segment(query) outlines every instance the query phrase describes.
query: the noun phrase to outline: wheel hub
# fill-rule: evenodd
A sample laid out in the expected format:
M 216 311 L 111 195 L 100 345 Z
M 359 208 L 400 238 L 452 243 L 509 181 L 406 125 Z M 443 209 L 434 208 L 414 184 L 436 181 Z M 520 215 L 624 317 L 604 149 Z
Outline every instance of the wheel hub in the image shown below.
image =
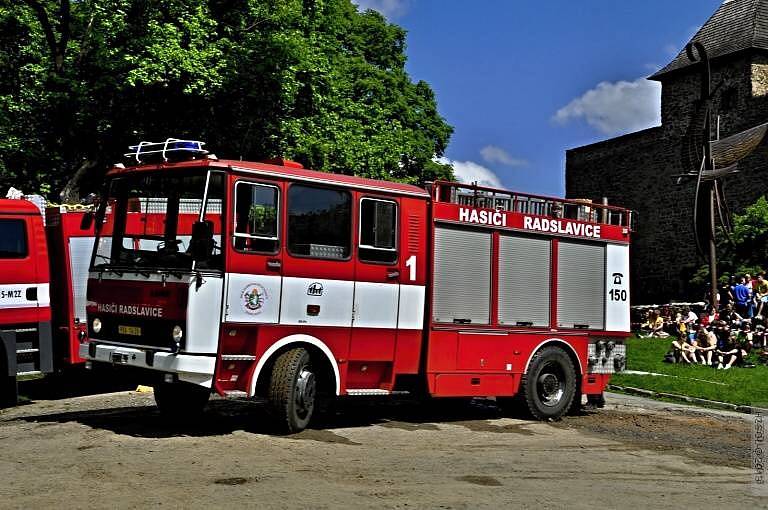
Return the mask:
M 564 382 L 555 373 L 545 372 L 540 375 L 537 382 L 538 392 L 542 402 L 543 403 L 548 406 L 556 406 L 560 401 L 564 393 Z
M 303 369 L 298 376 L 296 383 L 295 400 L 298 413 L 305 416 L 313 407 L 316 393 L 316 380 L 314 374 L 310 371 L 306 369 Z

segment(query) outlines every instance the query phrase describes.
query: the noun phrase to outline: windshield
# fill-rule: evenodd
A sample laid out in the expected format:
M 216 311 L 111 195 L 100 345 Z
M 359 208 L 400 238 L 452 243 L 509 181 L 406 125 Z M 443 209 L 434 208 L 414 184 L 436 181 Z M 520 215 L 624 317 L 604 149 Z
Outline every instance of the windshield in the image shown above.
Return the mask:
M 96 243 L 93 264 L 94 269 L 192 270 L 193 258 L 190 248 L 193 226 L 199 219 L 207 182 L 209 182 L 204 219 L 210 226 L 209 232 L 213 232 L 212 247 L 208 260 L 195 264 L 197 269 L 223 269 L 223 258 L 221 250 L 222 212 L 224 174 L 220 172 L 208 172 L 193 173 L 189 168 L 181 172 L 139 173 L 111 179 L 104 211 L 104 217 Z

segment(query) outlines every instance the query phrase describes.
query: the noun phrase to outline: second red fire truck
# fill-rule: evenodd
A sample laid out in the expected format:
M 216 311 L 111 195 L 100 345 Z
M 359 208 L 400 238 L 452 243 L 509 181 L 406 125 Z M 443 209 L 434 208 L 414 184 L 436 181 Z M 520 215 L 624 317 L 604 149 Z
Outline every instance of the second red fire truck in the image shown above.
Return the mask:
M 631 212 L 618 208 L 449 182 L 436 182 L 425 189 L 404 184 L 311 171 L 287 160 L 268 163 L 217 160 L 197 142 L 173 140 L 157 144 L 143 143 L 133 148 L 136 165 L 111 169 L 97 220 L 97 229 L 110 235 L 97 235 L 87 286 L 88 339 L 80 347 L 80 355 L 94 362 L 126 365 L 144 370 L 162 412 L 174 414 L 202 410 L 212 391 L 226 398 L 266 398 L 277 426 L 290 433 L 306 428 L 312 417 L 317 396 L 383 395 L 422 389 L 434 397 L 495 397 L 504 406 L 517 396 L 537 419 L 557 418 L 579 403 L 582 395 L 599 399 L 613 373 L 625 367 L 624 339 L 629 335 L 629 252 Z
M 0 407 L 14 405 L 17 401 L 17 377 L 36 376 L 81 365 L 86 361 L 79 357 L 78 351 L 86 333 L 86 285 L 94 238 L 93 228 L 81 229 L 83 214 L 82 207 L 60 206 L 47 208 L 44 213 L 34 202 L 21 199 L 0 199 Z

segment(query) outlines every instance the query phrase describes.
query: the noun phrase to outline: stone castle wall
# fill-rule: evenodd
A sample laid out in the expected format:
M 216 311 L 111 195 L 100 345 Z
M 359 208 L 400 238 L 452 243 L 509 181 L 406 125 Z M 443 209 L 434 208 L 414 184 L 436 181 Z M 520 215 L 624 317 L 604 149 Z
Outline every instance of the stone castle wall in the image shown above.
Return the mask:
M 700 163 L 700 155 L 691 152 L 685 136 L 689 132 L 700 88 L 698 71 L 688 69 L 663 77 L 662 102 L 662 126 L 567 151 L 566 162 L 566 197 L 571 198 L 608 198 L 610 203 L 639 211 L 639 217 L 631 251 L 633 303 L 661 302 L 673 299 L 701 299 L 698 295 L 687 295 L 686 284 L 695 268 L 705 262 L 697 254 L 694 243 L 692 217 L 695 184 L 691 179 L 677 186 L 675 177 Z M 720 116 L 720 136 L 725 137 L 768 120 L 768 56 L 742 53 L 712 64 L 713 86 L 716 90 L 713 100 L 713 120 Z M 740 163 L 740 173 L 726 178 L 725 190 L 728 203 L 733 212 L 739 212 L 768 191 L 768 149 L 761 148 Z

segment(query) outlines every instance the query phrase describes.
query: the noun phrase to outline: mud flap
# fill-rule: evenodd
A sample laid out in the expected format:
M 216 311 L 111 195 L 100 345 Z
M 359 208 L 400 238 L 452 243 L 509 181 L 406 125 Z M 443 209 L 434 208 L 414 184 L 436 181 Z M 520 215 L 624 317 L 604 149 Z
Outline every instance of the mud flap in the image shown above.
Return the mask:
M 51 325 L 51 322 L 39 322 L 38 327 L 39 357 L 39 370 L 43 373 L 53 373 L 53 349 Z
M 16 377 L 17 369 L 16 340 L 16 335 L 15 331 L 0 331 L 0 340 L 2 343 L 4 359 L 0 360 L 0 366 L 6 369 L 0 374 L 0 378 L 7 376 L 11 376 Z

